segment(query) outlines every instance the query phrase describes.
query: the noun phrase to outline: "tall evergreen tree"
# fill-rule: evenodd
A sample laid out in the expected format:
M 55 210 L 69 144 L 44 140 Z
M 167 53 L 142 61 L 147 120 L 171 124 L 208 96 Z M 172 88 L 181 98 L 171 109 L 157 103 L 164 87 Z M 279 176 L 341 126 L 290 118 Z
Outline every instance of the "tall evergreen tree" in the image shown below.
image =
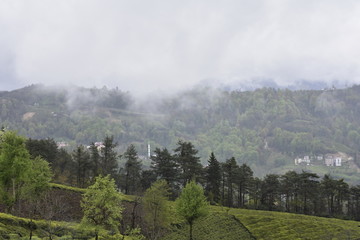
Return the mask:
M 352 186 L 349 191 L 350 191 L 349 206 L 348 210 L 349 212 L 349 216 L 353 219 L 357 221 L 359 221 L 360 219 L 360 185 L 356 185 L 358 186 Z
M 262 182 L 261 189 L 261 203 L 266 209 L 270 211 L 274 210 L 276 203 L 279 199 L 280 185 L 279 176 L 275 174 L 267 174 Z
M 80 187 L 85 187 L 87 180 L 89 179 L 91 167 L 90 169 L 90 156 L 88 152 L 86 150 L 83 145 L 80 145 L 74 150 L 73 155 L 72 153 L 75 168 L 75 172 L 77 179 L 77 186 Z
M 337 215 L 344 215 L 344 211 L 345 203 L 348 202 L 349 197 L 350 193 L 350 189 L 348 184 L 343 180 L 345 179 L 339 179 L 337 182 L 337 188 L 336 207 L 336 211 Z
M 317 174 L 303 171 L 299 176 L 299 193 L 302 199 L 301 198 L 302 206 L 302 213 L 307 214 L 309 215 L 310 211 L 314 211 L 309 207 L 310 203 L 313 206 L 316 201 L 318 190 L 318 183 L 317 179 L 319 178 Z
M 98 148 L 95 144 L 96 143 L 91 143 L 90 148 L 90 161 L 92 169 L 92 177 L 94 178 L 98 176 L 100 172 L 100 156 Z
M 154 171 L 159 179 L 163 179 L 166 180 L 170 187 L 174 191 L 176 187 L 176 183 L 178 179 L 179 173 L 178 165 L 175 161 L 175 159 L 169 152 L 165 147 L 163 150 L 156 148 L 154 152 L 155 153 L 152 157 L 151 155 L 152 164 L 151 162 L 151 167 Z
M 187 182 L 188 182 L 193 179 L 199 180 L 202 175 L 202 166 L 200 162 L 200 157 L 196 156 L 198 152 L 195 148 L 191 142 L 186 142 L 179 140 L 177 144 L 178 146 L 174 151 L 175 153 L 174 157 L 180 168 L 180 180 L 183 186 L 185 186 Z
M 248 194 L 251 184 L 253 176 L 253 172 L 249 166 L 245 164 L 242 164 L 237 170 L 236 183 L 238 187 L 238 205 L 239 207 L 243 207 L 245 204 L 245 198 L 246 194 Z
M 110 174 L 112 178 L 116 178 L 116 174 L 118 167 L 117 158 L 117 154 L 115 150 L 114 150 L 117 145 L 118 144 L 113 142 L 113 136 L 109 137 L 110 136 L 106 136 L 103 143 L 105 145 L 101 148 L 100 153 L 101 153 L 100 158 L 101 174 L 106 175 Z
M 285 211 L 290 212 L 297 212 L 298 210 L 298 198 L 299 192 L 298 194 L 299 186 L 299 174 L 294 171 L 289 171 L 280 177 L 281 179 L 281 194 L 283 194 L 285 199 Z
M 217 203 L 219 202 L 221 198 L 220 194 L 221 180 L 221 171 L 220 164 L 216 158 L 213 152 L 212 152 L 208 161 L 208 165 L 206 169 L 206 187 L 205 189 L 208 196 L 213 202 Z
M 225 184 L 227 188 L 226 201 L 226 205 L 229 207 L 233 207 L 234 193 L 234 184 L 236 183 L 236 179 L 238 168 L 237 162 L 236 161 L 234 157 L 232 157 L 225 162 L 224 166 Z
M 138 160 L 138 157 L 137 152 L 134 145 L 132 143 L 127 149 L 123 155 L 126 161 L 124 170 L 123 177 L 122 177 L 124 181 L 123 186 L 125 193 L 126 194 L 133 194 L 139 191 L 140 191 L 141 168 L 141 161 Z
M 26 141 L 26 147 L 28 150 L 32 158 L 38 157 L 39 156 L 43 159 L 49 162 L 53 168 L 57 167 L 56 157 L 58 150 L 56 142 L 52 139 L 31 139 L 31 138 Z
M 336 182 L 330 175 L 326 174 L 321 181 L 321 187 L 322 193 L 326 200 L 327 212 L 332 217 L 335 212 L 335 203 L 336 187 L 337 183 Z

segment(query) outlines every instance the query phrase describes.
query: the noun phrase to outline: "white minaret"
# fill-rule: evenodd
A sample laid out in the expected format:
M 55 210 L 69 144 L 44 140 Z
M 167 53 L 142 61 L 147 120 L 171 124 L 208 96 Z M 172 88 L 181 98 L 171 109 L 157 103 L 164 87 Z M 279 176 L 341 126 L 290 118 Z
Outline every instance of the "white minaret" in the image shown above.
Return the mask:
M 151 151 L 150 144 L 148 144 L 148 156 L 149 160 L 151 156 Z

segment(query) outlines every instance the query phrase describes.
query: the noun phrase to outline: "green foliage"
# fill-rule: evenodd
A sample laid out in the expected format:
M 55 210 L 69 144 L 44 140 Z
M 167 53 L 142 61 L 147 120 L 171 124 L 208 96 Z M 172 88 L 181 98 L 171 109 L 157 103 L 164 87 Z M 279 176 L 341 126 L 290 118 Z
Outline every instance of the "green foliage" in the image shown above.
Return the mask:
M 124 154 L 124 159 L 126 160 L 125 167 L 121 175 L 121 181 L 122 179 L 121 185 L 125 192 L 125 194 L 133 194 L 139 191 L 141 174 L 141 162 L 138 158 L 138 155 L 134 145 L 132 143 L 127 149 Z
M 194 232 L 193 237 L 197 240 L 216 240 L 220 239 L 229 240 L 251 240 L 256 239 L 252 235 L 237 219 L 230 215 L 225 214 L 221 212 L 212 212 L 208 215 L 198 220 L 194 225 Z M 161 239 L 165 240 L 188 240 L 189 225 L 178 225 L 172 228 L 172 232 L 168 234 Z
M 151 239 L 157 239 L 163 229 L 168 228 L 170 224 L 170 216 L 171 212 L 168 204 L 168 200 L 170 192 L 168 184 L 165 180 L 159 180 L 152 184 L 152 186 L 148 189 L 147 189 L 142 199 L 143 206 L 145 215 L 145 220 L 149 227 L 150 236 L 148 237 Z
M 81 193 L 85 193 L 86 191 L 86 189 L 82 188 L 80 188 L 64 185 L 63 184 L 49 183 L 50 187 L 55 188 L 62 189 L 75 192 Z
M 129 237 L 132 240 L 143 240 L 147 239 L 141 234 L 141 229 L 139 228 L 133 228 L 135 229 L 130 229 L 126 231 L 126 233 Z
M 182 92 L 159 100 L 155 103 L 147 99 L 144 104 L 132 105 L 130 94 L 122 92 L 118 89 L 92 89 L 78 88 L 51 90 L 41 86 L 34 85 L 18 90 L 0 93 L 0 120 L 3 125 L 33 139 L 45 139 L 50 137 L 59 141 L 67 141 L 76 144 L 90 144 L 113 134 L 115 142 L 122 142 L 121 146 L 117 146 L 119 151 L 125 151 L 128 145 L 135 142 L 142 148 L 138 152 L 145 152 L 148 140 L 156 147 L 174 149 L 178 140 L 191 141 L 199 150 L 198 155 L 205 164 L 210 153 L 214 152 L 220 162 L 233 157 L 241 164 L 246 163 L 254 169 L 255 175 L 263 176 L 275 167 L 288 168 L 293 162 L 278 161 L 269 163 L 269 156 L 280 153 L 289 159 L 304 155 L 315 155 L 341 151 L 351 155 L 357 161 L 360 131 L 358 103 L 360 92 L 360 86 L 342 89 L 315 91 L 295 91 L 264 88 L 249 92 L 216 90 L 208 88 L 198 88 Z M 59 171 L 60 166 L 52 165 L 56 177 Z M 351 181 L 360 183 L 360 177 L 352 176 Z M 44 156 L 44 160 L 50 160 Z
M 206 191 L 212 196 L 210 200 L 213 202 L 217 203 L 220 201 L 220 197 L 221 175 L 221 171 L 220 164 L 217 160 L 214 154 L 212 152 L 208 161 L 208 165 L 205 171 L 206 171 L 205 175 L 206 179 Z
M 110 174 L 114 179 L 116 171 L 118 167 L 117 160 L 117 154 L 115 150 L 115 148 L 117 145 L 117 143 L 114 143 L 114 137 L 112 136 L 106 136 L 104 140 L 104 147 L 101 148 L 100 153 L 100 168 L 101 172 L 104 176 Z
M 190 225 L 190 240 L 192 240 L 192 234 L 193 230 L 192 228 L 194 221 L 201 217 L 208 215 L 208 208 L 209 204 L 204 194 L 203 188 L 199 185 L 193 180 L 192 180 L 184 187 L 179 197 L 175 202 L 176 206 L 176 210 L 179 215 Z
M 29 239 L 31 227 L 33 231 L 33 240 L 42 239 L 49 239 L 49 228 L 56 230 L 52 235 L 52 239 L 57 240 L 63 239 L 80 238 L 89 238 L 93 237 L 93 233 L 79 228 L 79 226 L 77 223 L 67 222 L 60 222 L 54 221 L 50 222 L 42 220 L 34 220 L 23 218 L 13 216 L 8 214 L 0 213 L 0 239 Z
M 360 234 L 359 223 L 354 221 L 341 220 L 337 219 L 316 217 L 297 214 L 262 211 L 247 210 L 245 209 L 231 209 L 229 213 L 234 215 L 257 239 L 287 239 L 320 239 L 318 240 L 327 239 L 360 239 Z
M 179 140 L 177 144 L 177 148 L 175 149 L 174 150 L 175 154 L 174 156 L 175 160 L 179 166 L 181 172 L 180 173 L 180 180 L 184 187 L 190 180 L 194 179 L 198 180 L 198 179 L 202 174 L 202 166 L 200 162 L 200 158 L 197 155 L 198 151 L 191 142 L 185 142 L 181 140 Z
M 80 206 L 83 208 L 84 216 L 81 222 L 85 225 L 89 225 L 95 227 L 96 235 L 101 229 L 105 229 L 114 231 L 115 233 L 118 232 L 119 222 L 121 218 L 121 214 L 123 209 L 121 205 L 122 197 L 120 193 L 116 189 L 114 180 L 109 177 L 109 175 L 105 177 L 100 176 L 95 179 L 95 183 L 87 188 L 86 192 L 85 192 Z
M 14 132 L 9 131 L 4 133 L 1 137 L 0 148 L 0 186 L 2 194 L 2 200 L 10 209 L 20 196 L 21 190 L 24 185 L 29 179 L 29 174 L 31 174 L 32 166 L 29 154 L 25 146 L 25 139 L 19 136 Z
M 22 197 L 26 199 L 31 200 L 37 199 L 41 197 L 43 193 L 44 193 L 50 188 L 50 184 L 49 184 L 51 180 L 53 175 L 50 168 L 49 163 L 40 157 L 36 157 L 35 159 L 31 160 L 31 170 L 28 174 L 28 178 L 22 190 Z
M 77 186 L 82 188 L 85 187 L 86 183 L 87 183 L 87 179 L 89 179 L 91 166 L 89 161 L 90 157 L 89 153 L 86 151 L 85 147 L 81 145 L 82 146 L 79 146 L 73 151 L 72 156 L 74 163 L 74 172 L 76 175 L 77 182 Z
M 156 148 L 152 157 L 151 155 L 152 164 L 151 162 L 151 167 L 159 178 L 165 180 L 171 187 L 173 192 L 174 191 L 175 191 L 177 181 L 179 176 L 178 165 L 175 160 L 174 158 L 166 148 L 165 147 L 162 151 L 160 148 Z

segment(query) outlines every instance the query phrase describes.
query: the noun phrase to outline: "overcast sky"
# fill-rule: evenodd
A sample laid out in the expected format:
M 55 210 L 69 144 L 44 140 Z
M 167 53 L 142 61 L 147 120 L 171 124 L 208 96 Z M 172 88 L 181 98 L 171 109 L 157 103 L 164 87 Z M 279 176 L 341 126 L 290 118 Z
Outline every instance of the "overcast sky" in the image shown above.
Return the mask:
M 360 83 L 360 1 L 324 0 L 236 0 L 230 1 L 188 0 L 130 0 L 126 1 L 116 0 L 0 0 L 0 90 L 9 90 L 34 83 L 43 83 L 48 85 L 69 83 L 88 87 L 117 86 L 121 89 L 133 92 L 141 92 L 160 89 L 177 89 L 190 86 L 206 79 L 213 79 L 219 82 L 249 81 L 254 78 L 272 78 L 281 85 L 301 79 L 314 81 L 323 80 L 330 82 L 336 80 L 351 83 Z

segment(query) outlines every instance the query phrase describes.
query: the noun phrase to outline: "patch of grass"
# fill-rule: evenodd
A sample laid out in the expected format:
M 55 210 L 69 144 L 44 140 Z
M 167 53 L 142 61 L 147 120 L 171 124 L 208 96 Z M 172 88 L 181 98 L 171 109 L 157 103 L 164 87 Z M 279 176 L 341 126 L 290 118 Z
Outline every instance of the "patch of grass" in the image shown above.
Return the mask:
M 51 187 L 57 189 L 61 189 L 76 192 L 81 194 L 85 193 L 86 189 L 84 188 L 79 188 L 65 185 L 61 184 L 51 183 L 50 184 Z M 138 197 L 131 195 L 124 195 L 123 193 L 123 199 L 124 201 L 133 202 Z
M 79 188 L 65 185 L 53 183 L 50 183 L 50 185 L 53 189 L 54 188 L 60 189 L 67 190 L 80 193 L 82 194 L 85 193 L 86 189 L 82 188 Z
M 240 239 L 244 240 L 251 239 L 255 239 L 239 221 L 233 216 L 227 214 L 223 212 L 212 212 L 207 216 L 199 219 L 194 223 L 193 234 L 193 238 L 197 240 L 217 240 L 221 239 L 228 240 L 236 240 Z M 177 224 L 173 225 L 171 233 L 162 238 L 164 240 L 188 240 L 189 236 L 189 226 L 185 223 Z
M 31 229 L 33 229 L 33 239 L 49 239 L 50 234 L 53 239 L 72 239 L 72 237 L 85 237 L 90 239 L 93 235 L 93 231 L 81 229 L 79 223 L 65 222 L 52 221 L 38 220 L 32 220 L 24 218 L 16 217 L 15 216 L 3 213 L 0 213 L 0 239 L 29 239 Z
M 355 221 L 350 221 L 331 218 L 327 218 L 295 214 L 276 212 L 263 211 L 240 209 L 230 209 L 229 214 L 232 214 L 241 221 L 250 232 L 258 239 L 309 239 L 313 240 L 320 239 L 318 240 L 329 239 L 360 239 L 360 223 Z

